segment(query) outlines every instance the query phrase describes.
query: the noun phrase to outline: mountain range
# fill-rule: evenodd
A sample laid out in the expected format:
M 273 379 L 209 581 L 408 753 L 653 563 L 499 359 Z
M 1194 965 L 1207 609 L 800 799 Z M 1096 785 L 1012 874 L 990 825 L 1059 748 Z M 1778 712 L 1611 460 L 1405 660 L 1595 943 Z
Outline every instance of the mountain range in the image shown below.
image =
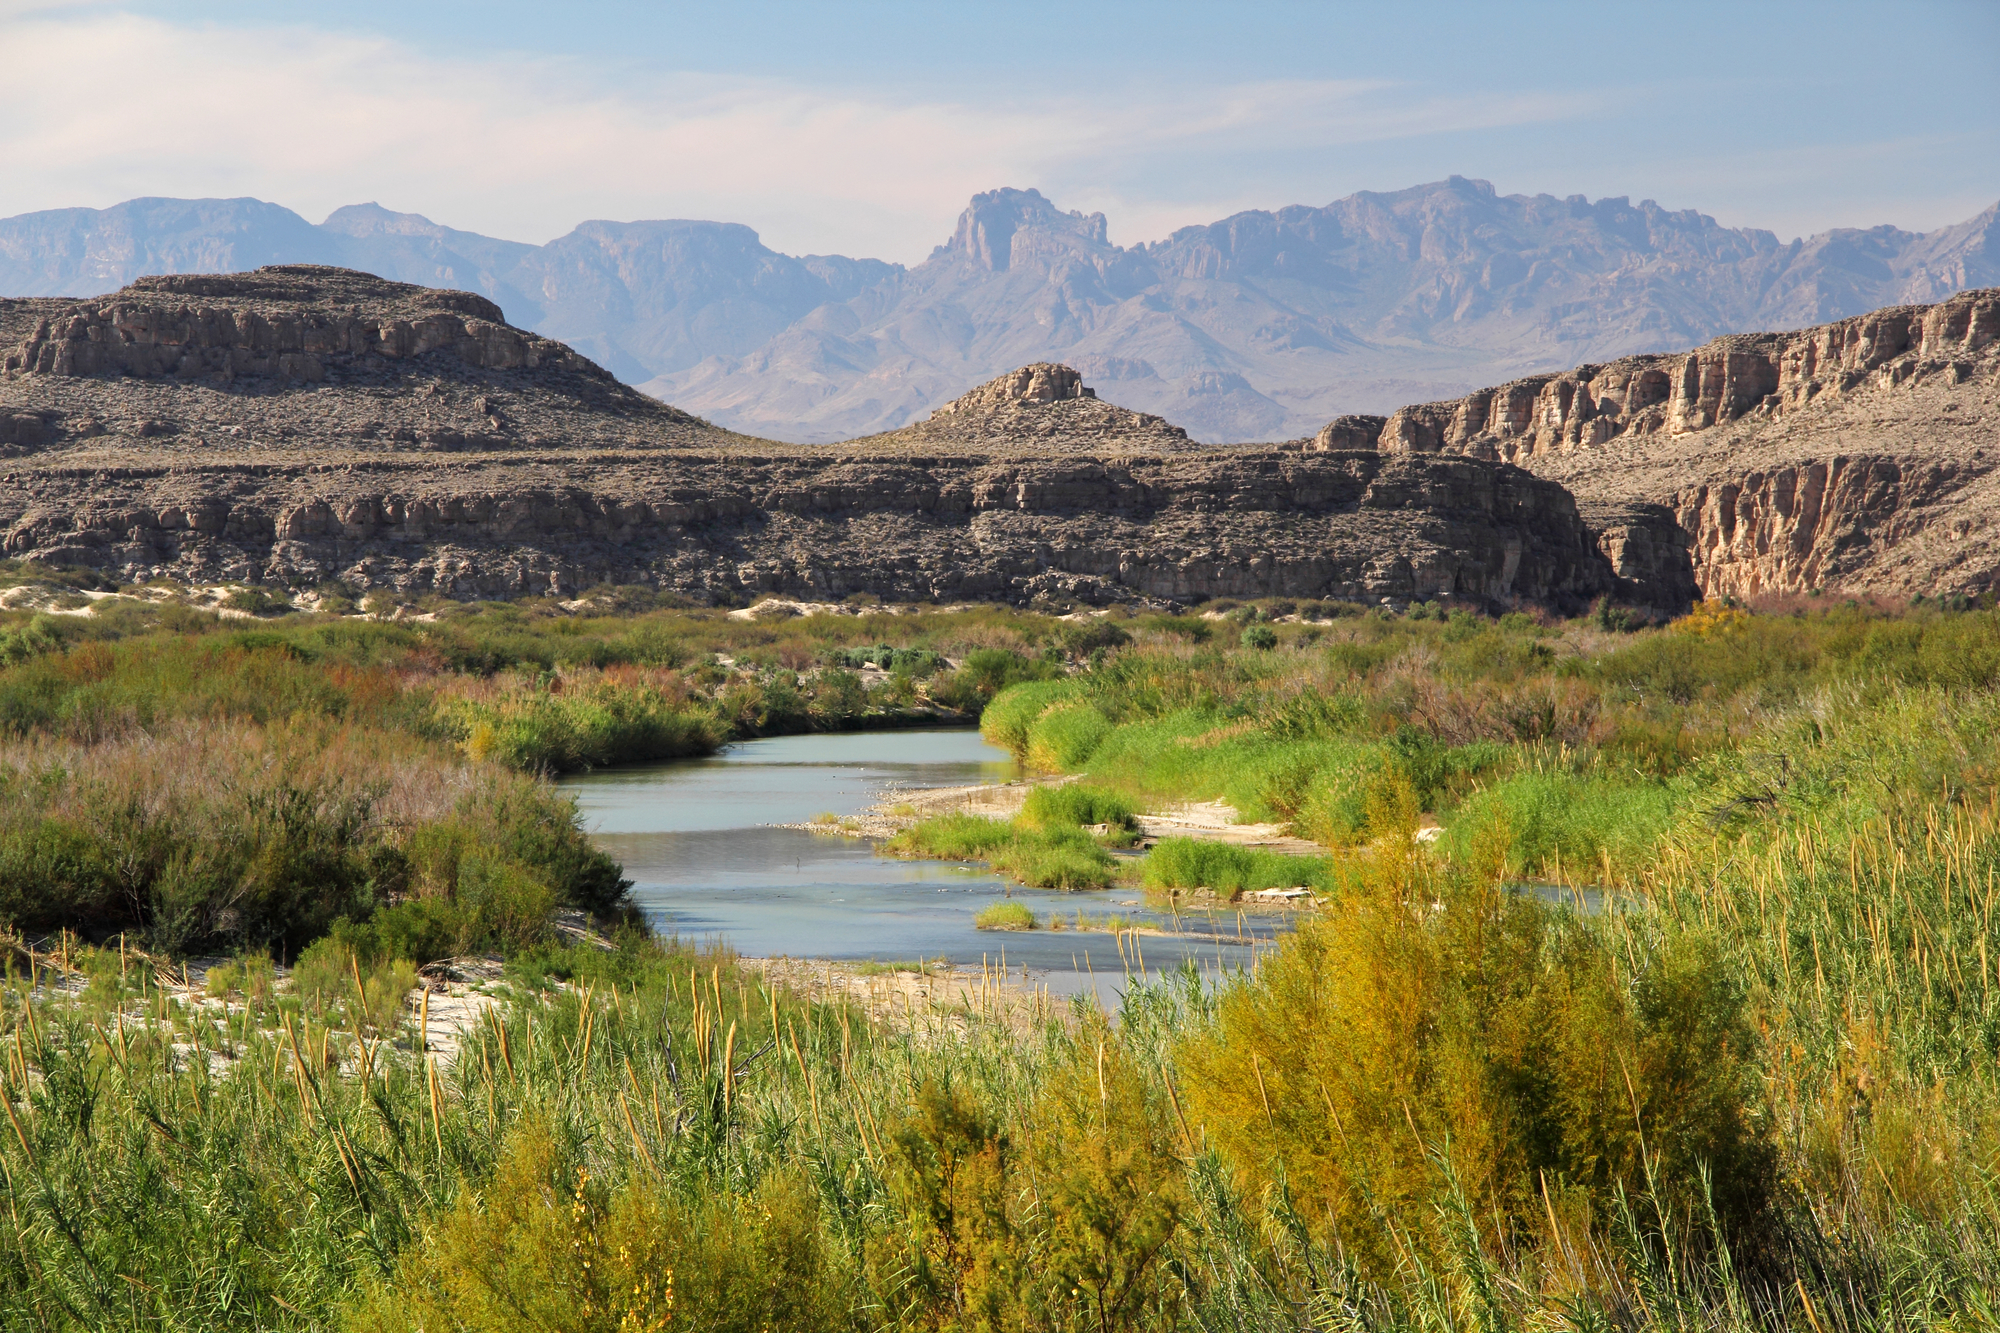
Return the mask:
M 1936 232 L 1844 228 L 1793 241 L 1646 201 L 1499 194 L 1484 181 L 1456 178 L 1389 193 L 1362 192 L 1325 206 L 1253 210 L 1132 247 L 1112 244 L 1105 215 L 1062 210 L 1034 190 L 1001 189 L 974 196 L 950 239 L 916 266 L 837 256 L 784 256 L 740 224 L 693 220 L 589 222 L 542 246 L 495 239 L 368 203 L 340 208 L 319 224 L 262 200 L 137 199 L 104 210 L 62 209 L 0 219 L 0 295 L 89 295 L 115 290 L 143 274 L 229 272 L 275 263 L 335 264 L 421 285 L 472 290 L 497 302 L 515 324 L 567 342 L 629 383 L 733 430 L 808 444 L 858 436 L 913 423 L 978 384 L 1026 362 L 1059 361 L 1081 370 L 1110 402 L 1170 418 L 1199 440 L 1274 440 L 1308 435 L 1337 414 L 1378 412 L 1572 364 L 1688 346 L 1741 329 L 1791 329 L 2000 282 L 2000 205 Z

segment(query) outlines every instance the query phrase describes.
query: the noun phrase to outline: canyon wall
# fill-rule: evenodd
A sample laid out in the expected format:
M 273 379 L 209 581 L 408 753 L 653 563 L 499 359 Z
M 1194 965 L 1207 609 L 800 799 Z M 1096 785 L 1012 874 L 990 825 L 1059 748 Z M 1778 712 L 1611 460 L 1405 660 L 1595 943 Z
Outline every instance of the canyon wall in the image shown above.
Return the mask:
M 1530 600 L 1573 611 L 1615 586 L 1568 494 L 1520 470 L 1476 459 L 1414 459 L 1262 449 L 1173 457 L 1031 459 L 954 456 L 853 456 L 835 461 L 795 454 L 718 453 L 542 455 L 441 467 L 416 460 L 376 459 L 322 471 L 244 464 L 46 467 L 0 474 L 0 543 L 6 554 L 101 568 L 122 578 L 239 579 L 305 584 L 330 579 L 467 598 L 568 591 L 608 581 L 671 587 L 705 600 L 737 601 L 766 592 L 829 599 L 863 592 L 894 600 L 1110 601 L 1136 595 L 1178 600 L 1279 595 L 1364 601 L 1454 598 L 1473 606 Z
M 1995 513 L 1985 484 L 2000 451 L 2000 290 L 1961 293 L 1939 304 L 1895 307 L 1793 333 L 1731 335 L 1684 354 L 1638 356 L 1515 381 L 1454 400 L 1408 406 L 1385 418 L 1343 417 L 1323 428 L 1308 449 L 1356 449 L 1372 431 L 1376 449 L 1398 455 L 1459 455 L 1517 463 L 1572 489 L 1587 515 L 1600 506 L 1652 506 L 1643 546 L 1683 546 L 1695 581 L 1706 596 L 1840 591 L 1903 595 L 1985 591 L 2000 581 L 2000 549 L 1984 539 Z M 1595 523 L 1606 558 L 1636 569 L 1646 564 L 1630 528 Z M 1678 538 L 1659 524 L 1669 514 Z

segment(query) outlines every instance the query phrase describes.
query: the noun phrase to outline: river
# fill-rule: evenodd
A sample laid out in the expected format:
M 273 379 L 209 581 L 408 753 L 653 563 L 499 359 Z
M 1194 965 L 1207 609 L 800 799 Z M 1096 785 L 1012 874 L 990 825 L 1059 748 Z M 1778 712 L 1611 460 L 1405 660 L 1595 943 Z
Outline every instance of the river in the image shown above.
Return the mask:
M 823 813 L 858 814 L 897 791 L 1005 781 L 1017 775 L 1010 757 L 967 730 L 921 730 L 782 737 L 734 743 L 715 757 L 599 771 L 565 780 L 595 841 L 624 865 L 635 899 L 656 929 L 691 942 L 723 941 L 745 956 L 891 962 L 944 959 L 973 970 L 1004 955 L 1009 969 L 1058 995 L 1090 990 L 1114 999 L 1129 964 L 1111 935 L 1078 931 L 982 932 L 973 925 L 977 912 L 1010 894 L 1042 918 L 1116 914 L 1167 929 L 1175 923 L 1143 905 L 1136 887 L 1077 894 L 1024 888 L 973 864 L 881 858 L 867 841 L 782 827 Z M 1234 914 L 1216 923 L 1218 937 L 1145 936 L 1141 943 L 1145 969 L 1154 973 L 1193 957 L 1209 973 L 1246 964 L 1252 950 L 1237 942 Z M 1269 942 L 1275 923 L 1267 917 L 1245 922 L 1245 930 Z

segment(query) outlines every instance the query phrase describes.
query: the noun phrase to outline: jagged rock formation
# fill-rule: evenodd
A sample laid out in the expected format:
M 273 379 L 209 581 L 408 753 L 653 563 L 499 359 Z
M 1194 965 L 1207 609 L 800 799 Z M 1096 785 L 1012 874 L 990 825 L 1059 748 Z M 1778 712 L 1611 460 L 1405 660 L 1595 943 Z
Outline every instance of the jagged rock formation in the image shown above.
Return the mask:
M 1491 459 L 1267 448 L 1193 449 L 1178 429 L 1098 400 L 1067 366 L 1028 365 L 907 432 L 836 449 L 787 446 L 730 435 L 626 388 L 570 349 L 512 328 L 483 297 L 419 289 L 341 270 L 286 266 L 238 276 L 146 280 L 108 299 L 0 306 L 0 426 L 12 456 L 0 465 L 0 547 L 8 555 L 99 567 L 127 578 L 325 580 L 472 596 L 572 590 L 605 581 L 654 583 L 718 601 L 758 595 L 1108 600 L 1136 595 L 1527 599 L 1574 607 L 1613 586 L 1613 577 L 1563 488 Z
M 1039 362 L 1003 375 L 943 406 L 925 421 L 896 431 L 851 442 L 850 447 L 863 449 L 902 446 L 923 448 L 960 447 L 1008 451 L 1174 452 L 1194 448 L 1185 430 L 1154 415 L 1129 411 L 1100 400 L 1078 371 L 1066 365 Z
M 1629 357 L 1560 374 L 1528 377 L 1455 400 L 1404 407 L 1381 423 L 1375 446 L 1395 454 L 1454 454 L 1515 462 L 1570 488 L 1621 576 L 1657 580 L 1684 548 L 1689 573 L 1706 595 L 1825 591 L 1906 595 L 1985 591 L 2000 582 L 2000 333 L 2000 288 L 1966 292 L 1934 305 L 1900 306 L 1791 333 L 1726 336 L 1686 354 Z M 1368 423 L 1348 417 L 1330 424 L 1308 448 L 1355 447 Z

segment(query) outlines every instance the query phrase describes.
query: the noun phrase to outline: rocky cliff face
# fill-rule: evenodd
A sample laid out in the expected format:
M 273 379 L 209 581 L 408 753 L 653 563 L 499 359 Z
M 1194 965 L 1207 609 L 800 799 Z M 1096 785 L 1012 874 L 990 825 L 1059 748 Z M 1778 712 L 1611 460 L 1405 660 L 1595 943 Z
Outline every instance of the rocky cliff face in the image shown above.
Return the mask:
M 969 456 L 851 456 L 832 462 L 796 453 L 584 454 L 467 460 L 451 467 L 416 458 L 370 458 L 328 472 L 278 468 L 267 458 L 177 468 L 132 456 L 0 474 L 6 554 L 105 568 L 124 575 L 310 583 L 330 578 L 466 597 L 572 590 L 605 581 L 670 586 L 702 598 L 738 599 L 766 592 L 825 598 L 866 591 L 889 599 L 1114 600 L 1138 594 L 1172 599 L 1280 595 L 1364 600 L 1457 597 L 1472 605 L 1529 599 L 1574 609 L 1613 585 L 1568 495 L 1520 470 L 1479 460 L 1241 450 L 1177 457 L 1028 459 Z
M 1901 306 L 1792 333 L 1729 336 L 1680 355 L 1638 356 L 1522 379 L 1456 399 L 1402 408 L 1375 428 L 1375 447 L 1393 454 L 1452 454 L 1515 462 L 1571 489 L 1598 530 L 1607 557 L 1636 571 L 1654 559 L 1648 552 L 1685 548 L 1691 576 L 1707 596 L 1822 591 L 1899 595 L 1984 591 L 2000 582 L 2000 538 L 1993 469 L 2000 460 L 2000 290 L 1985 288 L 1930 305 Z M 1368 435 L 1371 420 L 1349 417 L 1328 424 L 1309 448 L 1351 448 Z M 1613 522 L 1611 511 L 1622 506 L 1633 522 Z
M 108 300 L 38 307 L 39 316 L 14 346 L 0 354 L 0 369 L 56 376 L 166 376 L 226 384 L 242 376 L 318 383 L 335 367 L 380 371 L 392 363 L 447 350 L 472 369 L 535 370 L 544 364 L 602 378 L 603 372 L 562 345 L 510 327 L 495 304 L 474 294 L 383 283 L 339 270 L 310 266 L 275 266 L 244 277 L 162 276 L 142 278 Z M 346 303 L 355 296 L 369 297 L 370 310 Z
M 1098 400 L 1068 366 L 1029 365 L 971 393 L 917 428 L 837 448 L 801 448 L 733 436 L 634 392 L 570 349 L 512 328 L 483 297 L 410 287 L 340 270 L 288 266 L 235 277 L 151 279 L 105 299 L 1 306 L 0 547 L 8 556 L 90 565 L 130 578 L 324 580 L 480 597 L 639 581 L 722 600 L 757 595 L 1102 600 L 1133 596 L 1439 597 L 1576 606 L 1614 586 L 1614 576 L 1564 489 L 1495 459 L 1266 448 L 1196 449 L 1175 426 Z

